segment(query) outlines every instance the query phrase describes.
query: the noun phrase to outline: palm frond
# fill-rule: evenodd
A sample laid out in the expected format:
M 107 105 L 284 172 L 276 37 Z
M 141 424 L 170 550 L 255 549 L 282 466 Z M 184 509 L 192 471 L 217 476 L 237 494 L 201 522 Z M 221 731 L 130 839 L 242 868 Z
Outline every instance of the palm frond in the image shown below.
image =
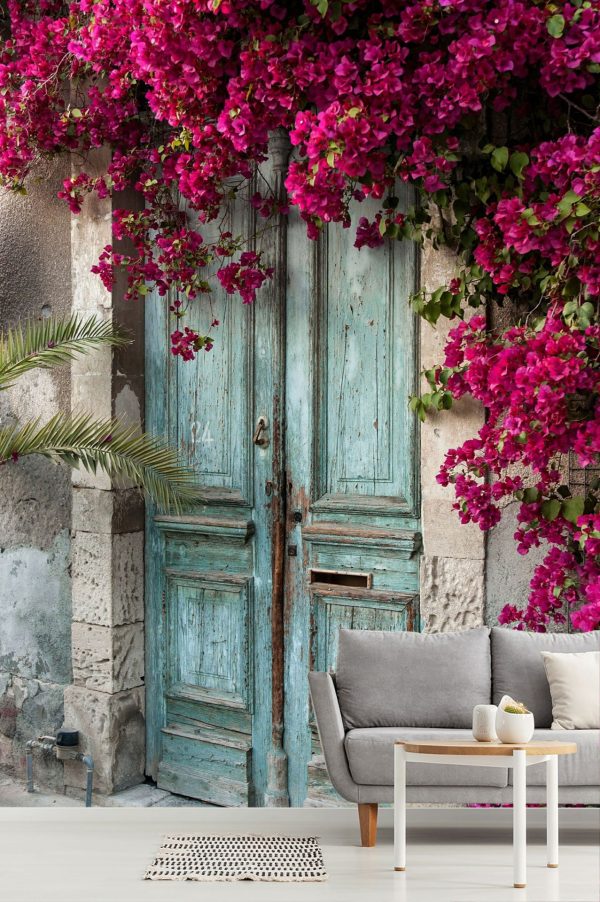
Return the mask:
M 75 468 L 81 466 L 94 474 L 100 468 L 116 481 L 127 479 L 142 487 L 161 509 L 174 508 L 177 512 L 184 506 L 198 500 L 199 494 L 194 472 L 180 461 L 176 452 L 165 441 L 139 431 L 136 427 L 126 426 L 117 419 L 98 420 L 86 413 L 69 416 L 57 414 L 43 425 L 37 420 L 0 429 L 0 465 L 27 455 L 39 454 L 51 459 L 64 462 Z
M 109 345 L 113 347 L 123 347 L 131 341 L 124 333 L 110 322 L 101 320 L 94 316 L 85 319 L 77 314 L 64 319 L 52 318 L 37 320 L 31 319 L 0 334 L 0 390 L 9 388 L 17 377 L 34 368 L 47 368 L 66 363 L 77 355 L 85 353 L 101 345 Z

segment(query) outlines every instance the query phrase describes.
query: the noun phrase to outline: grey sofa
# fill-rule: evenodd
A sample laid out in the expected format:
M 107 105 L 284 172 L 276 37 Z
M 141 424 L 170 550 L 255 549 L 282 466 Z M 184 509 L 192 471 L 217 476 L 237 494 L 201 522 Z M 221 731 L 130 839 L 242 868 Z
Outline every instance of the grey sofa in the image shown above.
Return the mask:
M 477 704 L 498 703 L 504 693 L 524 701 L 534 714 L 537 739 L 568 739 L 577 743 L 578 753 L 559 758 L 559 804 L 600 804 L 600 730 L 551 731 L 552 701 L 540 651 L 576 652 L 600 650 L 600 634 L 533 634 L 502 628 L 479 628 L 460 632 L 430 634 L 403 632 L 340 630 L 336 673 L 311 672 L 309 676 L 312 701 L 328 774 L 335 789 L 346 800 L 358 803 L 362 845 L 375 845 L 377 804 L 393 801 L 393 743 L 400 739 L 471 739 L 472 709 Z M 407 766 L 407 801 L 415 803 L 503 803 L 512 801 L 512 773 L 509 769 L 421 765 L 412 763 Z M 545 765 L 528 768 L 528 802 L 545 802 Z

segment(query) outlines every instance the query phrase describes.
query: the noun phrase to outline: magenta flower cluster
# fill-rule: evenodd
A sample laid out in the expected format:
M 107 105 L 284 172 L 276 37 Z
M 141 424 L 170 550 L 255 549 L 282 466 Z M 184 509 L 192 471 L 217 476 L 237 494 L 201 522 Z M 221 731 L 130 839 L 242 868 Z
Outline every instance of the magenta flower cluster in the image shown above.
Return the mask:
M 566 610 L 577 628 L 593 629 L 600 625 L 600 524 L 595 491 L 588 497 L 567 492 L 563 487 L 564 467 L 570 452 L 583 467 L 598 460 L 600 449 L 600 327 L 596 324 L 582 328 L 568 327 L 558 307 L 553 308 L 538 329 L 527 326 L 515 327 L 496 335 L 486 327 L 485 318 L 478 316 L 453 328 L 446 348 L 445 377 L 455 399 L 467 394 L 486 404 L 487 418 L 477 437 L 448 452 L 438 480 L 443 485 L 454 484 L 457 498 L 455 506 L 463 523 L 474 522 L 486 530 L 499 523 L 503 502 L 519 500 L 517 539 L 519 553 L 523 554 L 545 542 L 551 547 L 533 577 L 528 606 L 523 610 L 508 604 L 502 612 L 501 621 L 540 631 L 551 622 L 564 622 Z
M 488 422 L 476 437 L 450 452 L 439 479 L 454 485 L 460 519 L 492 529 L 510 498 L 520 500 L 519 550 L 544 542 L 551 548 L 534 578 L 528 607 L 508 606 L 502 619 L 540 630 L 569 611 L 577 629 L 592 629 L 600 620 L 596 487 L 573 497 L 564 483 L 564 458 L 570 453 L 587 469 L 598 464 L 598 302 L 600 294 L 600 135 L 598 81 L 600 69 L 600 7 L 595 0 L 335 0 L 244 0 L 7 0 L 0 26 L 0 180 L 20 192 L 40 160 L 65 152 L 84 162 L 96 148 L 110 146 L 113 157 L 101 176 L 85 164 L 64 185 L 60 195 L 76 214 L 89 194 L 107 198 L 133 186 L 144 199 L 144 208 L 114 212 L 114 243 L 105 248 L 94 270 L 109 288 L 124 270 L 131 300 L 153 289 L 167 299 L 176 324 L 172 337 L 172 354 L 188 361 L 214 342 L 184 324 L 187 309 L 218 286 L 249 304 L 273 273 L 256 237 L 250 250 L 242 237 L 229 233 L 222 210 L 236 193 L 249 198 L 256 217 L 280 217 L 288 209 L 260 178 L 271 131 L 285 129 L 294 148 L 286 181 L 289 202 L 298 208 L 311 238 L 317 239 L 328 222 L 351 226 L 350 205 L 369 199 L 376 213 L 358 218 L 356 250 L 399 238 L 443 240 L 458 248 L 462 265 L 449 286 L 414 301 L 426 319 L 462 316 L 466 307 L 504 299 L 522 313 L 526 324 L 496 334 L 478 317 L 452 331 L 444 364 L 433 378 L 437 408 L 468 392 L 488 408 Z M 409 183 L 420 203 L 400 213 L 396 194 L 398 181 Z M 207 332 L 215 326 L 206 304 Z

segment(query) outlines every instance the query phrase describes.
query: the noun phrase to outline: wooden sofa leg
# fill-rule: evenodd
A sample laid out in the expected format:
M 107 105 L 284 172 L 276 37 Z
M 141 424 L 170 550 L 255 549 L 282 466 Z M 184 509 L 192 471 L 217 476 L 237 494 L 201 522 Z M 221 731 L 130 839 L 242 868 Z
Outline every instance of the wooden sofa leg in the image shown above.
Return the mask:
M 358 803 L 358 810 L 360 829 L 362 847 L 374 847 L 376 842 L 378 807 L 378 803 Z

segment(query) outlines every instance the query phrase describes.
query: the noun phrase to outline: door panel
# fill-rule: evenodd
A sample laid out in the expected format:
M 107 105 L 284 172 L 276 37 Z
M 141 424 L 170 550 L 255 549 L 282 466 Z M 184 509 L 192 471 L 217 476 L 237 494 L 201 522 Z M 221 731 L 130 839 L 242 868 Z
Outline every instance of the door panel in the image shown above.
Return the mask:
M 312 648 L 311 650 L 314 669 L 335 671 L 337 662 L 338 638 L 340 629 L 393 630 L 412 630 L 414 625 L 414 610 L 411 596 L 403 597 L 399 594 L 382 591 L 372 591 L 366 597 L 357 590 L 335 588 L 323 585 L 314 587 L 311 593 Z
M 247 426 L 251 418 L 250 401 L 252 387 L 251 368 L 252 328 L 252 312 L 228 295 L 216 293 L 211 305 L 213 316 L 220 321 L 218 352 L 204 353 L 197 365 L 176 359 L 175 405 L 172 415 L 180 449 L 196 470 L 200 481 L 208 489 L 210 498 L 252 504 L 252 471 L 251 434 Z M 206 308 L 201 304 L 191 309 L 189 318 L 191 327 L 205 334 L 208 325 Z
M 250 613 L 249 608 L 249 581 L 244 579 L 227 581 L 214 577 L 206 577 L 201 574 L 187 575 L 167 571 L 167 632 L 169 647 L 167 666 L 167 693 L 175 698 L 182 697 L 216 704 L 223 703 L 251 710 L 251 678 L 248 646 Z
M 353 248 L 355 230 L 330 225 L 317 244 L 308 244 L 301 221 L 292 214 L 289 230 L 287 313 L 289 342 L 287 361 L 287 420 L 288 532 L 297 554 L 287 558 L 286 585 L 286 685 L 294 689 L 286 694 L 285 730 L 291 804 L 340 802 L 327 780 L 315 726 L 309 711 L 307 675 L 309 669 L 336 670 L 338 629 L 418 629 L 418 559 L 419 545 L 418 444 L 416 424 L 406 401 L 416 386 L 417 323 L 407 301 L 417 282 L 415 247 L 397 241 L 375 250 Z M 402 188 L 401 203 L 407 207 L 411 197 Z M 356 215 L 370 215 L 362 204 Z
M 408 501 L 405 468 L 396 453 L 407 395 L 405 364 L 401 343 L 413 345 L 414 325 L 406 304 L 406 294 L 401 291 L 405 255 L 391 244 L 374 252 L 364 249 L 359 252 L 353 246 L 353 231 L 332 227 L 323 237 L 318 252 L 320 290 L 317 305 L 316 403 L 318 419 L 315 445 L 317 485 L 314 502 L 329 500 L 347 509 L 347 499 L 338 496 L 357 495 L 373 497 L 388 497 L 393 505 Z M 370 503 L 362 498 L 355 501 L 362 505 Z
M 253 329 L 255 312 L 216 289 L 209 303 L 198 301 L 191 305 L 186 322 L 205 334 L 213 317 L 221 321 L 218 349 L 188 364 L 169 355 L 169 334 L 176 325 L 163 298 L 149 299 L 147 313 L 148 428 L 168 436 L 197 472 L 203 501 L 183 516 L 158 516 L 150 508 L 147 520 L 147 629 L 148 737 L 147 768 L 160 787 L 222 805 L 254 804 L 257 800 L 256 769 L 253 765 L 255 677 L 261 620 L 255 616 L 254 534 L 261 524 L 252 509 L 264 499 L 254 491 L 255 447 L 252 442 L 255 385 Z M 228 211 L 230 231 L 252 233 L 247 204 L 242 201 Z M 263 610 L 265 590 L 263 583 L 255 594 Z M 271 533 L 262 530 L 261 541 L 270 550 Z M 261 453 L 270 459 L 268 448 Z

